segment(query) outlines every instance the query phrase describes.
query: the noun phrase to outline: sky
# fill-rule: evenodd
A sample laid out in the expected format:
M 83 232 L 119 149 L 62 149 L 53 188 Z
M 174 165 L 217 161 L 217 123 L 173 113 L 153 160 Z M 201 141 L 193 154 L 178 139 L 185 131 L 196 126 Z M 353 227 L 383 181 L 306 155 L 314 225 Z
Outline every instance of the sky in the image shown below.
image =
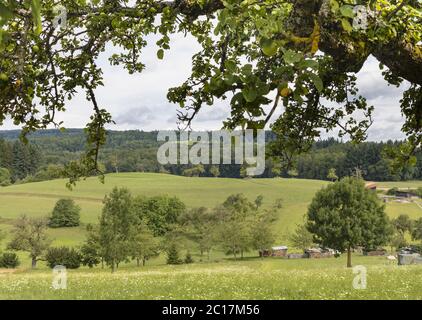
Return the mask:
M 177 128 L 177 105 L 169 103 L 166 97 L 168 89 L 179 85 L 187 79 L 191 70 L 191 58 L 193 54 L 199 51 L 200 47 L 193 38 L 178 34 L 172 37 L 171 50 L 166 52 L 164 60 L 158 60 L 156 55 L 157 49 L 153 38 L 149 39 L 152 44 L 145 48 L 143 54 L 143 61 L 146 65 L 146 70 L 140 74 L 130 75 L 122 67 L 109 65 L 108 57 L 118 49 L 110 47 L 101 55 L 98 61 L 104 72 L 104 87 L 97 89 L 96 93 L 99 104 L 111 112 L 116 124 L 108 127 L 113 130 L 122 130 L 137 129 L 146 131 L 157 130 L 172 130 Z M 368 103 L 375 106 L 374 123 L 368 133 L 368 140 L 375 141 L 405 138 L 400 129 L 404 121 L 401 115 L 399 104 L 400 97 L 406 85 L 399 88 L 387 85 L 381 74 L 376 60 L 370 57 L 358 75 L 358 85 L 361 94 L 368 99 Z M 205 106 L 193 123 L 192 130 L 216 130 L 221 129 L 223 120 L 227 118 L 230 112 L 229 101 L 217 101 L 213 106 Z M 58 120 L 63 120 L 65 128 L 82 128 L 89 120 L 92 108 L 89 102 L 85 100 L 85 94 L 82 92 L 67 104 L 67 112 L 59 115 Z M 9 120 L 1 129 L 17 129 Z M 335 132 L 324 136 L 336 136 Z

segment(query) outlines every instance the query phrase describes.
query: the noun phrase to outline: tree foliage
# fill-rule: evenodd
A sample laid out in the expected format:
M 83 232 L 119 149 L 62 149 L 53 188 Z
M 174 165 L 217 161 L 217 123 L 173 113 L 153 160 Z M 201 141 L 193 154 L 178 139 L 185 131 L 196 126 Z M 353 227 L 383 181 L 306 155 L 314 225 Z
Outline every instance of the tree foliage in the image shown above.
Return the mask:
M 363 181 L 356 178 L 345 178 L 340 181 L 328 186 L 322 190 L 318 191 L 308 209 L 307 222 L 306 227 L 314 236 L 314 241 L 323 246 L 338 250 L 342 252 L 348 251 L 348 266 L 351 267 L 351 249 L 361 246 L 367 249 L 375 249 L 379 246 L 387 243 L 392 233 L 390 222 L 384 210 L 384 206 L 377 197 L 376 194 L 366 189 Z
M 51 242 L 46 233 L 47 225 L 46 219 L 40 218 L 29 218 L 24 215 L 16 223 L 12 235 L 12 239 L 8 245 L 9 250 L 24 251 L 28 252 L 32 262 L 32 268 L 35 268 L 38 261 L 49 247 Z
M 305 224 L 301 225 L 298 225 L 295 231 L 290 237 L 290 241 L 293 247 L 298 249 L 305 250 L 310 248 L 314 242 L 313 235 L 307 228 Z
M 0 33 L 0 102 L 3 107 L 0 113 L 0 122 L 9 116 L 16 125 L 23 125 L 23 134 L 52 125 L 63 126 L 56 118 L 58 113 L 65 110 L 67 100 L 73 98 L 77 92 L 84 91 L 88 102 L 92 104 L 93 114 L 86 126 L 87 149 L 84 157 L 68 165 L 66 172 L 72 184 L 82 176 L 101 172 L 98 163 L 99 148 L 106 142 L 105 126 L 113 121 L 109 113 L 97 100 L 95 92 L 104 82 L 102 71 L 96 60 L 109 43 L 121 49 L 109 57 L 111 65 L 122 65 L 129 73 L 142 72 L 145 68 L 141 53 L 147 45 L 151 35 L 158 35 L 157 58 L 162 60 L 171 46 L 170 36 L 177 32 L 190 33 L 203 48 L 192 57 L 192 74 L 182 85 L 169 89 L 168 100 L 181 106 L 180 120 L 188 125 L 205 105 L 212 105 L 216 99 L 230 99 L 231 116 L 223 125 L 231 130 L 238 127 L 260 128 L 269 123 L 278 138 L 272 149 L 273 154 L 289 162 L 294 153 L 307 151 L 324 130 L 340 129 L 340 136 L 347 134 L 356 142 L 364 140 L 372 119 L 373 107 L 359 94 L 356 84 L 357 74 L 370 54 L 375 56 L 383 67 L 389 67 L 382 72 L 388 84 L 398 85 L 405 79 L 410 83 L 401 100 L 401 110 L 406 119 L 402 129 L 408 138 L 408 143 L 388 153 L 400 163 L 414 163 L 413 152 L 422 145 L 420 104 L 422 100 L 421 3 L 415 0 L 399 2 L 395 0 L 360 1 L 369 13 L 366 25 L 362 28 L 354 27 L 354 4 L 348 0 L 267 0 L 258 2 L 251 0 L 189 0 L 167 1 L 142 0 L 134 1 L 60 1 L 67 12 L 66 27 L 58 28 L 56 0 L 9 1 L 2 2 Z M 284 112 L 275 119 L 276 111 L 282 104 Z
M 61 199 L 57 201 L 57 202 L 49 219 L 49 227 L 53 228 L 74 227 L 79 226 L 80 222 L 80 212 L 81 210 L 79 206 L 75 204 L 74 200 L 70 199 Z

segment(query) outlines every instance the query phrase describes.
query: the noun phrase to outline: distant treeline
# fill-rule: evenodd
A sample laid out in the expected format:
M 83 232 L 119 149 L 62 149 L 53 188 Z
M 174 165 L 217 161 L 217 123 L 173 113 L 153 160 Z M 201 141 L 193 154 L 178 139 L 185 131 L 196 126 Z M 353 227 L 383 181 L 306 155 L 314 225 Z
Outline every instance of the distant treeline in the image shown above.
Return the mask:
M 274 160 L 268 157 L 265 173 L 262 177 L 291 176 L 310 179 L 331 180 L 350 175 L 359 169 L 364 179 L 380 181 L 422 179 L 422 152 L 417 153 L 417 163 L 415 167 L 405 169 L 397 174 L 391 174 L 389 166 L 389 161 L 383 158 L 383 151 L 386 146 L 398 146 L 400 141 L 374 142 L 368 142 L 357 145 L 347 142 L 343 142 L 330 138 L 315 143 L 311 151 L 296 158 L 294 169 L 287 170 Z M 63 132 L 56 130 L 48 130 L 35 133 L 30 136 L 30 145 L 25 145 L 18 141 L 19 131 L 0 131 L 0 167 L 9 170 L 11 182 L 22 181 L 37 181 L 60 178 L 62 167 L 71 160 L 77 160 L 85 150 L 85 137 L 82 129 L 69 129 Z M 100 160 L 106 173 L 117 172 L 165 172 L 178 175 L 210 177 L 214 176 L 240 178 L 244 176 L 245 168 L 239 165 L 207 165 L 203 166 L 171 165 L 163 166 L 157 162 L 157 150 L 161 143 L 157 142 L 157 132 L 129 131 L 109 131 L 106 145 L 101 149 Z M 273 140 L 272 132 L 267 132 L 267 141 Z

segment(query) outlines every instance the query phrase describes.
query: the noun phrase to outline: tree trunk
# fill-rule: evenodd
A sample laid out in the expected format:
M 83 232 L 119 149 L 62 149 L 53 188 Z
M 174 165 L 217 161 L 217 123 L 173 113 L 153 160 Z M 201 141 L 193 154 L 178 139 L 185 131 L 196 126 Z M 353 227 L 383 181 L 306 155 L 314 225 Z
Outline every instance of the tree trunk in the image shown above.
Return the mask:
M 233 249 L 234 259 L 237 260 L 236 248 L 234 246 Z
M 143 258 L 142 262 L 144 267 L 145 267 L 146 263 L 146 258 Z
M 351 258 L 352 260 L 351 254 L 351 250 L 350 245 L 347 252 L 347 267 L 350 268 L 352 267 L 352 263 Z
M 112 260 L 112 264 L 111 269 L 112 267 L 112 272 L 113 274 L 116 270 L 116 267 L 115 262 L 116 261 Z
M 36 267 L 37 262 L 36 257 L 32 257 L 32 269 L 35 269 Z
M 137 260 L 137 267 L 140 267 L 140 259 L 139 258 L 135 259 Z
M 243 260 L 244 256 L 244 252 L 242 248 L 241 253 L 241 260 Z

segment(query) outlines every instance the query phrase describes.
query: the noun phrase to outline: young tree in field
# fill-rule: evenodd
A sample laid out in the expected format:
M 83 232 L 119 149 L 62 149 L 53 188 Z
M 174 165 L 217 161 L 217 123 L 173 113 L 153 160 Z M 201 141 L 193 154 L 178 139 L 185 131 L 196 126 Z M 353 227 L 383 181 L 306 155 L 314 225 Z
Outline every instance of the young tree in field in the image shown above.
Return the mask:
M 216 242 L 216 234 L 217 218 L 214 211 L 203 207 L 199 208 L 195 208 L 190 210 L 180 217 L 180 224 L 182 225 L 185 236 L 189 239 L 195 242 L 198 246 L 202 258 L 204 253 L 207 253 L 208 261 L 210 257 L 210 253 Z
M 179 252 L 177 245 L 175 243 L 171 243 L 167 250 L 167 264 L 172 265 L 176 265 L 181 264 L 184 262 L 180 259 Z
M 387 243 L 392 233 L 390 222 L 384 210 L 384 206 L 380 201 L 375 194 L 365 189 L 364 181 L 356 178 L 345 178 L 340 181 L 328 186 L 317 193 L 309 206 L 307 218 L 307 228 L 314 236 L 315 242 L 325 247 L 329 247 L 343 252 L 347 250 L 347 266 L 352 267 L 351 255 L 352 249 L 358 246 L 369 248 L 374 248 Z
M 334 168 L 330 168 L 327 175 L 327 179 L 328 179 L 333 182 L 338 180 L 338 177 L 336 173 L 336 169 Z
M 297 225 L 297 227 L 295 231 L 289 238 L 290 241 L 293 247 L 298 249 L 305 250 L 309 248 L 313 245 L 313 237 L 312 233 L 309 232 L 306 226 L 306 225 L 301 224 L 303 225 Z
M 145 224 L 139 224 L 135 235 L 131 245 L 132 246 L 131 251 L 132 258 L 136 260 L 138 268 L 141 264 L 144 266 L 148 260 L 159 255 L 160 249 L 160 242 L 153 234 Z
M 22 216 L 15 224 L 12 234 L 12 239 L 8 245 L 9 250 L 21 251 L 25 251 L 30 254 L 32 268 L 36 268 L 37 262 L 49 247 L 52 241 L 47 236 L 46 232 L 47 228 L 47 220 L 40 218 L 29 218 L 26 216 Z
M 99 233 L 99 240 L 104 256 L 104 260 L 111 268 L 114 273 L 120 263 L 128 259 L 128 258 L 131 253 L 132 242 L 136 233 L 136 228 L 139 221 L 135 213 L 133 206 L 133 200 L 129 191 L 124 188 L 114 188 L 112 192 L 105 198 L 102 213 L 100 217 L 98 233 Z
M 275 234 L 273 228 L 273 224 L 276 220 L 275 211 L 269 210 L 265 210 L 265 211 L 257 213 L 256 217 L 251 226 L 251 235 L 252 247 L 257 250 L 261 252 L 272 247 L 275 242 Z
M 61 199 L 57 201 L 57 202 L 54 208 L 48 223 L 49 227 L 54 228 L 71 227 L 75 227 L 80 225 L 80 212 L 81 210 L 79 206 L 75 204 L 74 200 L 70 199 Z
M 256 214 L 256 205 L 254 202 L 250 202 L 243 194 L 230 195 L 223 204 L 215 209 L 216 214 L 219 222 L 218 229 L 218 238 L 225 249 L 227 253 L 233 254 L 233 255 L 236 260 L 239 253 L 242 259 L 245 251 L 248 251 L 252 246 L 252 235 L 251 230 Z
M 402 214 L 392 220 L 392 224 L 396 231 L 404 235 L 406 231 L 407 232 L 411 233 L 412 232 L 412 228 L 413 222 L 408 215 L 404 214 Z
M 81 247 L 82 263 L 85 266 L 92 268 L 102 262 L 102 267 L 104 267 L 104 255 L 105 257 L 104 251 L 101 245 L 100 238 L 99 230 L 98 226 L 93 226 L 89 224 L 87 227 L 87 238 L 85 242 Z

